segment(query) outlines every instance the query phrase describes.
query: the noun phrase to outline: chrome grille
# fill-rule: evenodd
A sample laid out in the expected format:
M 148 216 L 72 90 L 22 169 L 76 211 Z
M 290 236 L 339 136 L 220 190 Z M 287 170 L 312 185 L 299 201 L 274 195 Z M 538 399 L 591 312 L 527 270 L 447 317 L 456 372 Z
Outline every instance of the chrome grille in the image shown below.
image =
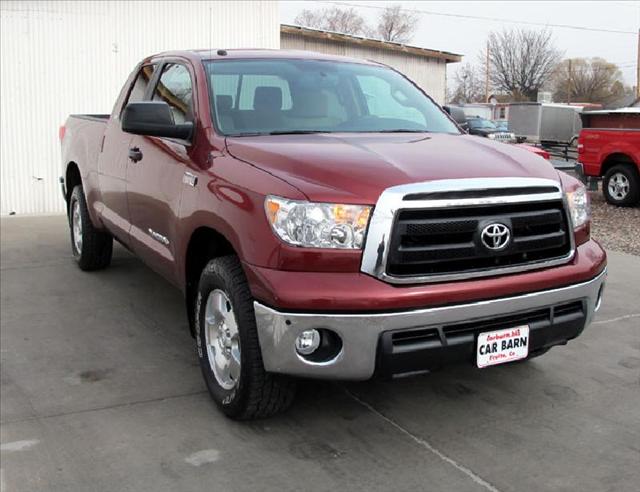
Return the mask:
M 444 180 L 398 186 L 385 190 L 374 208 L 363 253 L 361 270 L 386 282 L 410 284 L 465 279 L 513 273 L 567 263 L 574 255 L 574 242 L 571 224 L 559 184 L 554 180 L 535 178 L 475 178 L 470 179 Z M 508 245 L 496 252 L 478 241 L 486 226 L 497 223 L 507 226 L 510 234 Z
M 471 207 L 400 210 L 392 232 L 386 273 L 396 276 L 438 275 L 499 268 L 566 256 L 570 252 L 569 228 L 561 199 L 557 201 L 514 204 L 483 205 Z M 492 223 L 506 224 L 511 233 L 509 246 L 497 252 L 489 249 L 481 242 L 480 234 L 483 227 Z

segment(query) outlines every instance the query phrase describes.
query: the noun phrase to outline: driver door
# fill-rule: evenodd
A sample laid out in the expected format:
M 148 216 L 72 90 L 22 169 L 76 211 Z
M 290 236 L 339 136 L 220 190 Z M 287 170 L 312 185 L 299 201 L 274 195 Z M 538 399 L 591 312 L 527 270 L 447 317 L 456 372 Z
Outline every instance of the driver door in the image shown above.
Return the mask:
M 183 178 L 191 159 L 191 142 L 176 139 L 146 136 L 135 136 L 130 143 L 131 150 L 136 152 L 139 159 L 129 161 L 127 173 L 127 199 L 131 223 L 130 236 L 133 249 L 140 258 L 152 268 L 169 280 L 176 282 L 175 253 L 178 217 L 181 197 L 184 187 Z M 193 101 L 193 77 L 188 66 L 178 62 L 168 62 L 163 65 L 157 82 L 150 99 L 168 103 L 172 111 L 175 123 L 194 122 Z

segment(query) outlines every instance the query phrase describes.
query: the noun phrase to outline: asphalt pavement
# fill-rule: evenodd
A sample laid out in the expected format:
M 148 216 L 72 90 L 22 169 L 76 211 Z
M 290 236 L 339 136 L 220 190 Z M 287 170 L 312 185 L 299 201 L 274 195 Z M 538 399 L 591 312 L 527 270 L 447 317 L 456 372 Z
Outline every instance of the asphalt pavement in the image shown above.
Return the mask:
M 116 247 L 112 267 L 97 273 L 82 273 L 71 260 L 65 217 L 2 218 L 0 268 L 1 492 L 28 491 L 345 491 L 638 491 L 640 473 L 640 257 L 610 251 L 606 299 L 595 323 L 579 338 L 533 361 L 480 370 L 464 365 L 409 379 L 346 384 L 303 381 L 293 409 L 273 419 L 242 423 L 230 421 L 220 413 L 207 395 L 187 326 L 181 294 L 120 247 Z

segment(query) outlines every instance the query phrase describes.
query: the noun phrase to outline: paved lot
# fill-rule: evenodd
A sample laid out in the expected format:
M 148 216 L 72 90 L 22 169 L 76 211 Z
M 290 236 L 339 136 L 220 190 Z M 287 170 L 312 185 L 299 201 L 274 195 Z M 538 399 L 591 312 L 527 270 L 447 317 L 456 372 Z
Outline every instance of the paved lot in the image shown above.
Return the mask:
M 640 481 L 640 257 L 611 253 L 608 296 L 596 323 L 580 338 L 532 362 L 480 371 L 464 366 L 409 380 L 352 384 L 304 382 L 297 402 L 289 413 L 267 421 L 240 424 L 227 420 L 218 412 L 205 391 L 186 324 L 180 294 L 118 246 L 112 268 L 92 275 L 78 271 L 70 258 L 64 217 L 12 218 L 1 219 L 1 395 L 2 491 L 295 491 L 299 490 L 442 491 L 633 491 Z

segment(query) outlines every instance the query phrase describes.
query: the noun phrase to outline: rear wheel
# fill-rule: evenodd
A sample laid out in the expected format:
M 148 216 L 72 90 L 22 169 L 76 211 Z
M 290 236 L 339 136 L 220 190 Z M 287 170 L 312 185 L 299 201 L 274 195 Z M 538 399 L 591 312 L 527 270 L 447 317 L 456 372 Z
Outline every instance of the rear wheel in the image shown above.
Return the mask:
M 603 182 L 603 191 L 606 201 L 611 204 L 619 206 L 631 206 L 637 204 L 640 200 L 640 178 L 637 170 L 633 165 L 627 164 L 619 164 L 612 167 L 605 175 Z
M 83 191 L 82 186 L 78 185 L 73 189 L 69 203 L 69 218 L 72 253 L 80 268 L 86 271 L 96 270 L 105 268 L 110 264 L 112 255 L 113 239 L 111 235 L 94 227 L 89 216 L 86 202 Z
M 251 419 L 267 417 L 287 409 L 293 401 L 295 390 L 295 381 L 284 376 L 269 373 L 264 370 L 257 331 L 252 297 L 240 263 L 236 256 L 224 256 L 210 261 L 202 272 L 198 288 L 195 311 L 197 350 L 202 372 L 211 396 L 226 415 L 235 419 Z

